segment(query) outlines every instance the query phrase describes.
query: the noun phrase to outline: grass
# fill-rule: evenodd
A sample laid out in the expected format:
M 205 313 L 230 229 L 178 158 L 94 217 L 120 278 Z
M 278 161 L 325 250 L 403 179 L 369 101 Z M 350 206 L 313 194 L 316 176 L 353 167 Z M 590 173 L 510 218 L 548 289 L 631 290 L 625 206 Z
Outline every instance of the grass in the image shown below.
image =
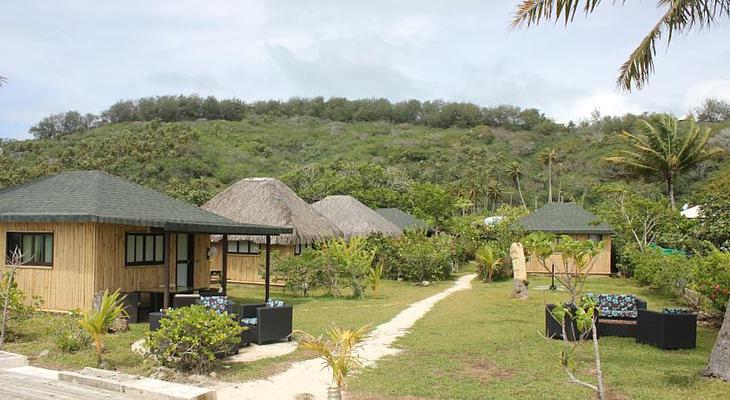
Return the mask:
M 379 361 L 376 368 L 369 368 L 354 376 L 349 388 L 356 399 L 459 399 L 516 398 L 579 399 L 592 398 L 590 391 L 568 383 L 558 364 L 561 342 L 542 338 L 537 331 L 544 331 L 544 304 L 565 299 L 565 293 L 537 291 L 535 287 L 549 283 L 545 278 L 532 280 L 529 301 L 520 301 L 510 298 L 511 282 L 487 284 L 474 282 L 474 289 L 456 293 L 436 305 L 414 328 L 411 333 L 396 342 L 403 352 Z M 607 337 L 599 339 L 604 372 L 611 399 L 675 399 L 724 398 L 730 389 L 730 384 L 700 376 L 717 334 L 715 329 L 700 327 L 698 331 L 698 348 L 693 350 L 663 351 L 650 346 L 637 344 L 630 338 Z M 647 300 L 651 310 L 673 305 L 671 299 L 638 287 L 626 279 L 592 278 L 586 289 L 599 293 L 633 293 Z M 590 378 L 593 364 L 589 347 L 581 353 L 577 366 L 578 375 Z
M 279 288 L 272 288 L 271 297 L 282 299 L 294 306 L 294 328 L 318 335 L 331 325 L 358 327 L 369 323 L 375 325 L 389 320 L 410 304 L 437 292 L 451 283 L 438 281 L 425 288 L 406 282 L 383 281 L 380 295 L 361 301 L 346 297 L 335 298 L 330 296 L 318 295 L 304 298 L 285 293 Z M 55 327 L 71 323 L 78 318 L 68 315 L 41 313 L 28 320 L 21 322 L 12 328 L 16 339 L 7 343 L 4 350 L 29 356 L 31 365 L 55 369 L 74 370 L 96 365 L 93 345 L 74 353 L 61 352 L 54 343 L 52 333 Z M 130 351 L 132 343 L 144 337 L 148 331 L 148 323 L 131 324 L 129 332 L 106 335 L 104 359 L 113 369 L 136 374 L 148 374 L 154 367 Z M 265 377 L 286 367 L 289 363 L 310 356 L 302 350 L 290 355 L 248 363 L 222 365 L 217 372 L 221 380 L 238 381 Z M 236 302 L 249 303 L 262 302 L 264 295 L 263 287 L 230 284 L 229 294 Z

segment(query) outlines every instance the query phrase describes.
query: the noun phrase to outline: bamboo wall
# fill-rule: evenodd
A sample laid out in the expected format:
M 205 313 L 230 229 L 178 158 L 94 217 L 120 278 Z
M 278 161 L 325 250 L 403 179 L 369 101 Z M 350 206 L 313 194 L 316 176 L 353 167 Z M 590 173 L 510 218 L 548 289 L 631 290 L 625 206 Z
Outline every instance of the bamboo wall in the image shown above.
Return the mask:
M 592 268 L 590 272 L 591 275 L 609 275 L 611 272 L 611 235 L 603 235 L 602 239 L 604 242 L 604 249 L 596 257 Z M 526 254 L 528 258 L 527 265 L 527 273 L 537 273 L 546 274 L 550 271 L 546 271 L 539 262 L 536 257 Z M 554 253 L 547 261 L 547 267 L 551 269 L 551 263 L 554 261 L 556 272 L 560 272 L 563 267 L 563 261 L 561 255 L 558 253 Z M 588 240 L 588 235 L 569 235 L 578 240 Z M 574 266 L 570 264 L 571 271 L 574 272 Z
M 96 257 L 95 247 L 91 244 L 95 243 L 97 223 L 69 223 L 59 224 L 37 223 L 0 223 L 0 248 L 4 259 L 6 254 L 6 246 L 7 232 L 49 232 L 54 234 L 53 242 L 53 267 L 40 267 L 24 266 L 18 269 L 15 279 L 19 288 L 25 293 L 28 299 L 35 295 L 39 296 L 44 300 L 43 308 L 57 310 L 67 310 L 90 307 L 94 289 L 94 277 Z
M 261 245 L 261 253 L 256 255 L 236 254 L 228 254 L 228 281 L 234 283 L 250 283 L 261 284 L 266 283 L 264 279 L 259 273 L 259 269 L 265 262 L 265 245 Z M 211 271 L 222 271 L 222 242 L 210 243 L 216 250 L 216 256 L 211 258 L 210 267 Z M 276 251 L 283 256 L 293 256 L 295 252 L 295 245 L 271 245 L 272 253 Z M 272 263 L 275 262 L 272 256 Z
M 146 232 L 147 228 L 110 224 L 88 223 L 60 223 L 56 224 L 34 223 L 1 223 L 0 228 L 0 248 L 5 256 L 7 232 L 50 232 L 54 234 L 53 267 L 38 267 L 24 266 L 19 269 L 16 276 L 18 287 L 24 291 L 29 299 L 33 295 L 39 295 L 44 301 L 43 308 L 53 310 L 87 309 L 91 307 L 93 293 L 107 289 L 127 292 L 163 286 L 164 280 L 164 265 L 125 267 L 125 248 L 126 232 Z M 196 235 L 195 239 L 194 284 L 195 288 L 207 288 L 209 284 L 209 263 L 207 257 L 209 244 L 209 235 Z M 168 258 L 176 252 L 176 241 L 173 233 Z M 174 286 L 176 270 L 173 263 L 170 272 L 170 283 Z

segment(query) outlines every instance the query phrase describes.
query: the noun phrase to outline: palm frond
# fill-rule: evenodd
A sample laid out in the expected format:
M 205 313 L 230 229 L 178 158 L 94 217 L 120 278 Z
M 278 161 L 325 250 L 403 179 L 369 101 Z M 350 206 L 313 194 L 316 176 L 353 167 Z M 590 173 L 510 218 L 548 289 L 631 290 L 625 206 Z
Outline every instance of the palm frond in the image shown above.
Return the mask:
M 634 88 L 641 89 L 648 83 L 649 77 L 654 71 L 654 57 L 656 53 L 656 43 L 661 37 L 664 31 L 667 31 L 667 45 L 671 42 L 675 32 L 686 32 L 696 27 L 703 28 L 709 27 L 716 22 L 718 18 L 730 16 L 730 0 L 659 0 L 658 7 L 666 6 L 668 9 L 621 66 L 616 83 L 617 87 L 626 91 L 630 91 Z
M 587 15 L 593 12 L 602 0 L 524 0 L 518 7 L 513 17 L 511 25 L 511 29 L 517 29 L 524 26 L 529 28 L 532 25 L 537 25 L 544 20 L 553 20 L 558 21 L 563 20 L 565 25 L 572 22 L 577 12 L 582 6 L 583 12 Z

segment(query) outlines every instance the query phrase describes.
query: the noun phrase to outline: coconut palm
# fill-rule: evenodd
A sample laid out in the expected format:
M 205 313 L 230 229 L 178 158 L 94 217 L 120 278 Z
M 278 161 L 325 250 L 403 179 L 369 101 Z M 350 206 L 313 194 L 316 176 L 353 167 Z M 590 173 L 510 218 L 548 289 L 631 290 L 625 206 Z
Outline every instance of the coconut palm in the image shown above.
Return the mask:
M 110 328 L 116 319 L 127 316 L 127 313 L 122 302 L 125 296 L 121 296 L 119 290 L 111 293 L 107 290 L 105 290 L 97 310 L 88 311 L 83 313 L 82 318 L 79 322 L 79 326 L 87 332 L 94 343 L 97 357 L 97 363 L 101 365 L 102 359 L 102 354 L 104 349 L 103 338 Z
M 331 393 L 328 398 L 337 399 L 341 399 L 341 392 L 345 385 L 346 378 L 354 370 L 362 367 L 362 360 L 358 353 L 362 341 L 366 339 L 370 325 L 366 325 L 358 329 L 346 329 L 338 327 L 333 327 L 326 330 L 325 335 L 321 335 L 317 337 L 302 331 L 295 332 L 301 334 L 300 345 L 303 349 L 314 351 L 323 359 L 325 366 L 329 367 L 332 373 L 332 383 L 336 385 L 335 393 Z
M 547 167 L 548 189 L 548 203 L 553 203 L 552 182 L 552 167 L 554 163 L 558 161 L 559 157 L 557 150 L 553 148 L 549 148 L 540 153 L 538 157 L 539 162 Z
M 656 53 L 656 46 L 662 35 L 667 33 L 667 44 L 670 43 L 675 34 L 685 34 L 692 30 L 699 30 L 713 26 L 718 23 L 721 19 L 730 17 L 730 0 L 657 0 L 657 7 L 664 12 L 648 33 L 630 55 L 621 67 L 616 83 L 619 88 L 630 91 L 634 88 L 640 89 L 646 85 L 651 74 L 654 70 L 654 57 Z M 522 0 L 518 6 L 512 22 L 512 28 L 536 26 L 543 21 L 563 21 L 566 25 L 572 22 L 579 7 L 587 16 L 595 11 L 601 0 L 577 0 L 573 1 L 563 0 Z M 623 4 L 626 0 L 610 2 L 612 4 Z
M 640 120 L 637 125 L 637 133 L 633 134 L 623 131 L 621 136 L 630 142 L 631 146 L 630 150 L 621 150 L 618 155 L 606 158 L 609 162 L 627 167 L 641 174 L 652 176 L 660 176 L 666 185 L 667 194 L 672 208 L 676 209 L 674 188 L 677 180 L 680 175 L 698 164 L 719 154 L 722 150 L 718 148 L 708 148 L 707 143 L 711 135 L 710 128 L 700 128 L 691 116 L 685 123 L 680 123 L 674 116 L 662 115 L 650 121 L 646 120 Z
M 504 194 L 504 191 L 501 184 L 498 181 L 494 180 L 487 184 L 486 189 L 487 200 L 492 200 L 492 212 L 496 207 L 496 203 L 501 199 Z
M 523 207 L 527 207 L 522 193 L 521 188 L 520 178 L 522 177 L 523 173 L 522 174 L 520 163 L 514 160 L 508 167 L 506 171 L 507 173 L 514 181 L 519 194 Z

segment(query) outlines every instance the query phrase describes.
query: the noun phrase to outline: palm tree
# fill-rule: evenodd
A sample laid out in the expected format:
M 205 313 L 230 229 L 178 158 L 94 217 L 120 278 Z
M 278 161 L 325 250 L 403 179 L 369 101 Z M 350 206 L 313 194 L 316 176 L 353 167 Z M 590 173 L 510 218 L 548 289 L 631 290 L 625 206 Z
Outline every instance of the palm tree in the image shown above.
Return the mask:
M 558 152 L 553 147 L 542 152 L 538 155 L 538 159 L 541 164 L 547 166 L 548 180 L 548 203 L 553 203 L 552 182 L 552 165 L 559 159 Z
M 627 167 L 645 175 L 659 175 L 666 184 L 667 195 L 672 208 L 676 210 L 674 189 L 677 180 L 680 175 L 698 164 L 719 154 L 722 150 L 718 148 L 707 148 L 707 143 L 711 135 L 710 128 L 700 128 L 691 116 L 685 123 L 680 124 L 676 117 L 665 115 L 657 117 L 654 121 L 642 120 L 637 123 L 637 134 L 633 134 L 623 131 L 621 135 L 631 143 L 631 150 L 621 150 L 619 154 L 605 159 L 609 162 Z
M 501 184 L 498 181 L 494 180 L 487 185 L 486 190 L 487 200 L 492 199 L 492 212 L 495 209 L 497 201 L 504 195 L 504 191 Z
M 713 26 L 721 19 L 730 17 L 730 0 L 657 0 L 657 7 L 665 12 L 630 55 L 620 68 L 620 72 L 616 82 L 617 87 L 630 92 L 633 88 L 640 89 L 646 85 L 651 74 L 654 70 L 654 57 L 656 53 L 656 46 L 663 33 L 667 33 L 667 44 L 670 43 L 675 34 L 685 34 L 692 30 L 699 30 Z M 543 21 L 563 21 L 565 25 L 572 22 L 579 7 L 587 15 L 594 12 L 602 0 L 577 0 L 573 1 L 561 0 L 522 0 L 518 6 L 511 25 L 513 29 L 525 26 L 537 25 Z M 613 4 L 624 4 L 624 0 L 611 2 Z
M 475 257 L 477 265 L 477 270 L 481 280 L 485 282 L 492 282 L 494 274 L 501 268 L 501 258 L 491 245 L 485 245 L 478 248 L 475 253 Z
M 512 178 L 516 185 L 523 207 L 527 208 L 521 189 L 520 179 L 523 174 L 522 173 L 520 163 L 514 160 L 509 166 L 506 171 L 508 175 Z
M 7 82 L 7 78 L 6 78 L 2 76 L 0 76 L 0 87 L 4 86 Z

